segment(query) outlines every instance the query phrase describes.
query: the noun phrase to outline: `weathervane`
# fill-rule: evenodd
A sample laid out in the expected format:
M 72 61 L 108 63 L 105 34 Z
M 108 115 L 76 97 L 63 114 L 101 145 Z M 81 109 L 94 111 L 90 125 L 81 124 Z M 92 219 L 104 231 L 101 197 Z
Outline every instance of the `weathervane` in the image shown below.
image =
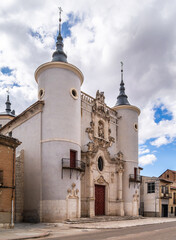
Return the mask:
M 59 33 L 61 36 L 61 12 L 63 11 L 61 7 L 58 7 L 59 11 Z
M 123 62 L 121 60 L 120 64 L 121 62 L 121 82 L 123 82 Z
M 10 92 L 8 87 L 6 91 L 9 96 L 9 94 Z

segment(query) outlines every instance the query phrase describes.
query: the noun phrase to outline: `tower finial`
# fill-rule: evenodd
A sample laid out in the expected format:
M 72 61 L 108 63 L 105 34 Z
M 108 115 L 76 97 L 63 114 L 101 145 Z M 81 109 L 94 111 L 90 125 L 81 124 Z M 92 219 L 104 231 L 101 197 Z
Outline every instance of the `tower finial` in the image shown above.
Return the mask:
M 6 104 L 6 112 L 9 113 L 11 112 L 11 104 L 9 98 L 9 89 L 7 89 L 6 93 L 7 91 L 7 100 L 5 104 Z
M 123 62 L 121 60 L 120 64 L 121 62 L 121 82 L 123 82 Z
M 123 79 L 123 63 L 121 60 L 120 64 L 121 62 L 121 78 L 120 89 L 119 89 L 120 91 L 119 96 L 117 98 L 116 106 L 121 105 L 130 105 L 127 98 L 128 98 L 126 94 L 125 93 L 125 89 Z
M 64 44 L 63 43 L 63 39 L 61 33 L 61 12 L 63 12 L 62 8 L 60 7 L 58 7 L 59 11 L 59 33 L 57 38 L 56 47 L 56 51 L 53 53 L 52 58 L 52 62 L 63 62 L 67 63 L 67 55 L 64 53 L 63 48 Z
M 63 11 L 61 7 L 58 7 L 59 11 L 59 35 L 61 35 L 61 15 L 62 11 Z

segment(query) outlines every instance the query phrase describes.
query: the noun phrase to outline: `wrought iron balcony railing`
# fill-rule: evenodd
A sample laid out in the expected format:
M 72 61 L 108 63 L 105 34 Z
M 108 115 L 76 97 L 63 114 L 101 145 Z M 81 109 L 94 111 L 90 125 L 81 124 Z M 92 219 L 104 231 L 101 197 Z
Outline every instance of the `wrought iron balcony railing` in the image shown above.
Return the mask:
M 129 175 L 129 180 L 130 182 L 134 182 L 141 183 L 142 181 L 142 176 L 141 176 L 137 174 L 138 175 L 132 174 Z
M 79 160 L 71 160 L 67 158 L 62 158 L 62 168 L 66 168 L 71 169 L 69 168 L 74 169 L 76 169 L 80 171 L 85 171 L 85 163 Z
M 84 172 L 85 170 L 85 166 L 86 166 L 84 162 L 79 160 L 74 160 L 67 158 L 62 158 L 62 179 L 63 177 L 63 169 L 69 169 L 70 171 L 70 179 L 72 175 L 72 171 L 75 170 L 79 172 Z

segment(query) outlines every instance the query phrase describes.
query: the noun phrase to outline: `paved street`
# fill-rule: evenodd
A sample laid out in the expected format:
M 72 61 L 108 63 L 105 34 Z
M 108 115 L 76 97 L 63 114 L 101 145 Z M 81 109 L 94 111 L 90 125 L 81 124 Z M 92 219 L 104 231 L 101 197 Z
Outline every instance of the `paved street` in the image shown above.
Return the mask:
M 85 233 L 80 233 L 75 235 L 69 236 L 52 237 L 52 236 L 44 238 L 42 239 L 53 240 L 60 240 L 58 239 L 67 240 L 97 240 L 101 239 L 112 240 L 139 240 L 137 239 L 144 240 L 142 239 L 149 240 L 153 239 L 158 240 L 175 240 L 176 238 L 176 222 L 169 222 L 171 223 L 167 223 L 148 225 L 141 226 L 122 228 L 124 229 L 103 230 L 99 230 L 95 232 L 87 232 L 86 234 L 86 230 L 82 231 Z
M 105 216 L 100 218 L 82 218 L 77 221 L 71 221 L 59 223 L 39 223 L 35 224 L 27 223 L 19 223 L 14 225 L 16 226 L 12 229 L 4 229 L 0 228 L 0 240 L 15 240 L 34 239 L 57 240 L 61 239 L 64 240 L 94 240 L 98 239 L 105 240 L 131 240 L 135 239 L 146 240 L 176 240 L 176 218 L 139 218 L 119 217 L 111 217 Z

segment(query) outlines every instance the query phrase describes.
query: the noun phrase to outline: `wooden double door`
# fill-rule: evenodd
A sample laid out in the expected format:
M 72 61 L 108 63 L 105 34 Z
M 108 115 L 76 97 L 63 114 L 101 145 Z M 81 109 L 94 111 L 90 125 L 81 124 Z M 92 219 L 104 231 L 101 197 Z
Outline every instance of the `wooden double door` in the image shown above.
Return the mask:
M 95 185 L 95 215 L 98 216 L 105 215 L 105 186 L 101 185 Z

